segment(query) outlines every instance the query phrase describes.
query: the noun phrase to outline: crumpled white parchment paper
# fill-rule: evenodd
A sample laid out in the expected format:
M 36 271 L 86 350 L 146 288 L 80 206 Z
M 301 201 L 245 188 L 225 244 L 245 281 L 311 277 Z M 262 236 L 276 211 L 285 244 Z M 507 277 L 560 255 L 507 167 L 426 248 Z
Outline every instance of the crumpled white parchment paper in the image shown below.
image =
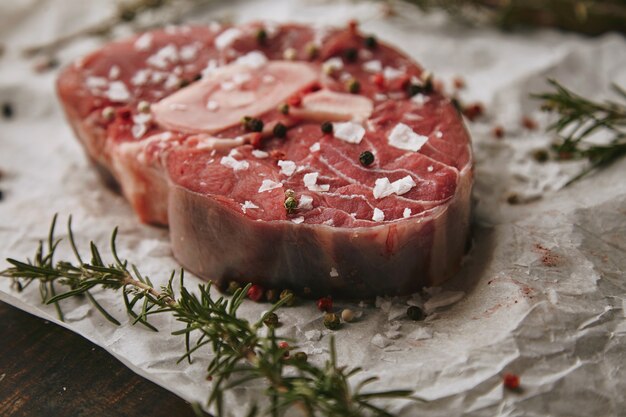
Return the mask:
M 403 416 L 593 416 L 626 415 L 626 159 L 568 188 L 556 191 L 579 168 L 578 164 L 538 163 L 528 156 L 535 149 L 547 146 L 553 138 L 542 132 L 548 121 L 527 94 L 546 89 L 545 77 L 554 77 L 582 94 L 597 98 L 608 97 L 610 81 L 626 86 L 626 41 L 621 35 L 610 34 L 593 39 L 550 31 L 504 34 L 493 29 L 461 27 L 440 13 L 426 16 L 402 7 L 396 16 L 383 17 L 378 3 L 267 0 L 219 3 L 193 19 L 198 23 L 225 16 L 236 21 L 265 18 L 341 25 L 351 18 L 361 19 L 362 29 L 398 46 L 445 81 L 462 74 L 468 84 L 460 97 L 484 102 L 488 116 L 480 122 L 470 124 L 476 157 L 476 211 L 473 249 L 461 273 L 441 289 L 429 290 L 432 296 L 425 306 L 434 312 L 423 322 L 411 322 L 403 317 L 407 304 L 423 304 L 424 298 L 378 299 L 375 306 L 345 305 L 363 313 L 361 319 L 336 332 L 340 363 L 364 367 L 366 376 L 379 375 L 379 387 L 411 388 L 428 403 L 391 402 L 389 408 Z M 89 238 L 106 248 L 112 227 L 119 225 L 118 251 L 135 263 L 159 285 L 177 264 L 171 255 L 166 230 L 140 224 L 125 201 L 102 185 L 62 116 L 53 88 L 55 71 L 35 76 L 18 49 L 97 20 L 114 7 L 108 1 L 76 2 L 30 0 L 0 3 L 0 35 L 8 50 L 0 60 L 0 101 L 14 103 L 16 116 L 0 125 L 0 168 L 6 173 L 0 182 L 5 198 L 0 204 L 0 267 L 7 266 L 3 258 L 32 256 L 38 240 L 45 237 L 53 213 L 60 213 L 60 236 L 68 214 L 73 214 L 77 238 L 84 248 Z M 175 365 L 183 349 L 183 340 L 168 333 L 180 326 L 167 317 L 155 317 L 153 323 L 163 331 L 157 334 L 138 326 L 130 326 L 119 294 L 96 290 L 95 297 L 124 324 L 117 328 L 106 321 L 89 305 L 72 300 L 61 303 L 67 319 L 63 325 L 108 350 L 134 371 L 191 401 L 205 401 L 210 387 L 203 372 L 209 352 L 198 354 L 193 365 Z M 313 361 L 324 361 L 329 337 L 312 302 L 282 311 L 282 333 L 297 339 Z M 11 289 L 8 280 L 0 280 L 0 299 L 56 323 L 54 309 L 41 304 L 35 285 L 20 293 Z M 231 415 L 243 414 L 244 404 L 262 395 L 261 387 L 248 387 L 229 394 Z M 97 40 L 84 40 L 65 50 L 60 56 L 66 63 L 99 45 Z M 523 390 L 517 394 L 502 388 L 502 372 L 519 373 Z M 537 202 L 512 206 L 505 201 L 510 191 L 529 199 L 543 195 Z M 530 132 L 518 123 L 523 114 L 538 119 L 541 129 Z M 256 318 L 267 306 L 248 302 L 243 313 Z M 506 138 L 496 141 L 489 132 L 496 123 L 505 126 Z M 190 276 L 186 282 L 191 289 L 199 281 Z M 59 254 L 70 256 L 69 248 L 64 245 Z

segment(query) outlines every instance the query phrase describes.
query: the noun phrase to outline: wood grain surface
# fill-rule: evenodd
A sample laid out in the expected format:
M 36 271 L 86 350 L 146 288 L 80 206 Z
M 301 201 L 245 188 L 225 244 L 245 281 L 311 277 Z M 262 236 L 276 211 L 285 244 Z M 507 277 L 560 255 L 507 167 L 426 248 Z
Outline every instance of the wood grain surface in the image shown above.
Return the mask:
M 107 352 L 78 335 L 58 326 L 24 312 L 0 301 L 0 417 L 77 416 L 119 417 L 123 416 L 180 417 L 195 416 L 194 412 L 189 404 L 175 395 L 135 374 Z

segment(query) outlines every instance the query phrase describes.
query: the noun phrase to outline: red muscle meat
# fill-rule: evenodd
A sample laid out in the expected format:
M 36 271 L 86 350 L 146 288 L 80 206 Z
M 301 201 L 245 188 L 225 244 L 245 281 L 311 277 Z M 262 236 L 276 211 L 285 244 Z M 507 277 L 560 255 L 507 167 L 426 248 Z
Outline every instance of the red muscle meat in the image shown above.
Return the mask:
M 169 226 L 174 256 L 191 272 L 221 284 L 232 280 L 316 295 L 331 295 L 355 298 L 386 294 L 405 294 L 443 281 L 458 271 L 468 237 L 473 176 L 470 140 L 461 118 L 449 100 L 430 88 L 422 69 L 406 56 L 381 42 L 368 42 L 355 30 L 319 28 L 293 24 L 279 25 L 259 22 L 238 26 L 177 27 L 154 31 L 109 44 L 65 69 L 58 79 L 58 93 L 66 115 L 91 160 L 116 181 L 142 221 Z

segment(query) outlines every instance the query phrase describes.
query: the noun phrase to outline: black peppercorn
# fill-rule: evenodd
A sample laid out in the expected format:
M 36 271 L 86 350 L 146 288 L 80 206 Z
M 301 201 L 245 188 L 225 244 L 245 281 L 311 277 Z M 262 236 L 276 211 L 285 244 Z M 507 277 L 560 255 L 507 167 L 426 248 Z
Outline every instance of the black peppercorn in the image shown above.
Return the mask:
M 356 79 L 352 79 L 347 82 L 347 88 L 348 90 L 351 94 L 355 94 L 359 93 L 361 87 L 359 81 L 356 80 Z
M 338 330 L 341 325 L 340 319 L 338 315 L 334 313 L 326 313 L 324 316 L 323 322 L 325 327 L 331 330 Z
M 352 63 L 357 61 L 358 57 L 358 50 L 355 48 L 347 48 L 344 52 L 344 59 L 348 62 Z
M 425 314 L 422 309 L 416 306 L 409 306 L 407 310 L 407 316 L 412 320 L 416 321 L 420 321 L 424 319 L 425 318 Z
M 3 103 L 2 108 L 2 114 L 5 119 L 10 119 L 13 117 L 14 113 L 13 106 L 9 103 Z
M 327 134 L 331 134 L 333 131 L 333 126 L 331 122 L 326 121 L 321 124 L 321 129 L 322 133 Z
M 368 151 L 365 151 L 360 154 L 359 158 L 359 162 L 364 166 L 368 166 L 372 164 L 373 163 L 375 158 L 372 152 Z
M 367 48 L 372 49 L 376 48 L 378 45 L 377 38 L 371 35 L 369 36 L 368 36 L 364 39 L 364 43 Z
M 242 119 L 242 122 L 244 126 L 244 127 L 247 131 L 256 132 L 261 132 L 263 129 L 264 123 L 259 119 L 246 116 Z
M 276 137 L 281 138 L 285 138 L 286 136 L 287 131 L 287 127 L 283 124 L 279 122 L 274 126 L 273 131 L 273 135 Z

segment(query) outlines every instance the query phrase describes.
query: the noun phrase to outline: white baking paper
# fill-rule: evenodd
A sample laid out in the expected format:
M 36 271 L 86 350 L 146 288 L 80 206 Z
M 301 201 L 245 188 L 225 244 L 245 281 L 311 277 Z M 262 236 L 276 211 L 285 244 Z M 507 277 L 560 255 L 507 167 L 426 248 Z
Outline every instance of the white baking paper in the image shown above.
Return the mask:
M 626 39 L 617 33 L 591 38 L 549 31 L 503 33 L 491 28 L 466 28 L 437 13 L 426 16 L 403 6 L 392 17 L 381 12 L 380 3 L 288 0 L 217 3 L 194 17 L 196 23 L 217 18 L 291 20 L 341 25 L 353 17 L 362 21 L 362 30 L 400 47 L 450 85 L 453 77 L 462 74 L 468 86 L 460 94 L 465 101 L 482 100 L 488 117 L 469 125 L 473 137 L 476 165 L 474 246 L 460 274 L 443 288 L 401 299 L 378 299 L 373 307 L 335 303 L 362 313 L 362 318 L 336 332 L 340 363 L 365 368 L 364 376 L 377 375 L 381 380 L 374 388 L 411 388 L 427 403 L 392 402 L 384 405 L 403 416 L 595 416 L 626 415 L 626 159 L 567 188 L 558 190 L 580 167 L 578 163 L 538 163 L 528 156 L 534 149 L 546 147 L 554 138 L 542 131 L 549 121 L 528 94 L 546 89 L 546 77 L 553 77 L 589 97 L 608 98 L 610 81 L 626 85 Z M 0 257 L 32 257 L 38 240 L 44 238 L 53 213 L 59 213 L 62 236 L 67 215 L 74 215 L 74 226 L 81 248 L 91 239 L 106 248 L 110 232 L 116 224 L 120 229 L 118 244 L 120 253 L 135 263 L 158 284 L 164 283 L 171 269 L 178 267 L 170 252 L 167 230 L 140 224 L 125 201 L 102 185 L 62 116 L 54 91 L 55 71 L 37 75 L 19 53 L 22 47 L 54 37 L 106 16 L 114 5 L 107 1 L 80 2 L 27 0 L 0 3 L 0 36 L 7 49 L 0 61 L 0 101 L 14 103 L 16 116 L 0 124 L 0 188 L 5 192 L 0 207 Z M 168 334 L 180 326 L 167 317 L 154 317 L 160 334 L 129 324 L 119 294 L 96 290 L 95 297 L 124 324 L 118 328 L 103 319 L 90 305 L 72 300 L 61 303 L 68 319 L 63 325 L 105 348 L 131 369 L 188 400 L 205 402 L 210 388 L 203 371 L 211 352 L 199 353 L 193 365 L 174 363 L 183 350 L 183 340 Z M 282 333 L 297 339 L 313 361 L 320 362 L 326 358 L 329 334 L 312 302 L 282 311 Z M 52 307 L 42 306 L 35 285 L 20 294 L 0 280 L 0 299 L 57 323 Z M 247 404 L 262 396 L 262 387 L 252 386 L 228 394 L 230 415 L 242 415 Z M 83 40 L 64 50 L 59 56 L 65 63 L 99 45 L 99 40 Z M 424 322 L 410 322 L 403 316 L 407 305 L 421 305 L 431 312 Z M 501 386 L 504 371 L 521 375 L 522 392 L 511 392 Z M 520 127 L 523 114 L 536 118 L 541 128 L 531 132 Z M 246 302 L 244 314 L 254 319 L 268 306 Z M 499 141 L 490 134 L 495 123 L 504 126 L 507 136 Z M 511 205 L 505 200 L 512 191 L 529 204 Z M 186 284 L 192 288 L 200 281 L 190 276 Z M 70 257 L 67 245 L 59 253 Z

